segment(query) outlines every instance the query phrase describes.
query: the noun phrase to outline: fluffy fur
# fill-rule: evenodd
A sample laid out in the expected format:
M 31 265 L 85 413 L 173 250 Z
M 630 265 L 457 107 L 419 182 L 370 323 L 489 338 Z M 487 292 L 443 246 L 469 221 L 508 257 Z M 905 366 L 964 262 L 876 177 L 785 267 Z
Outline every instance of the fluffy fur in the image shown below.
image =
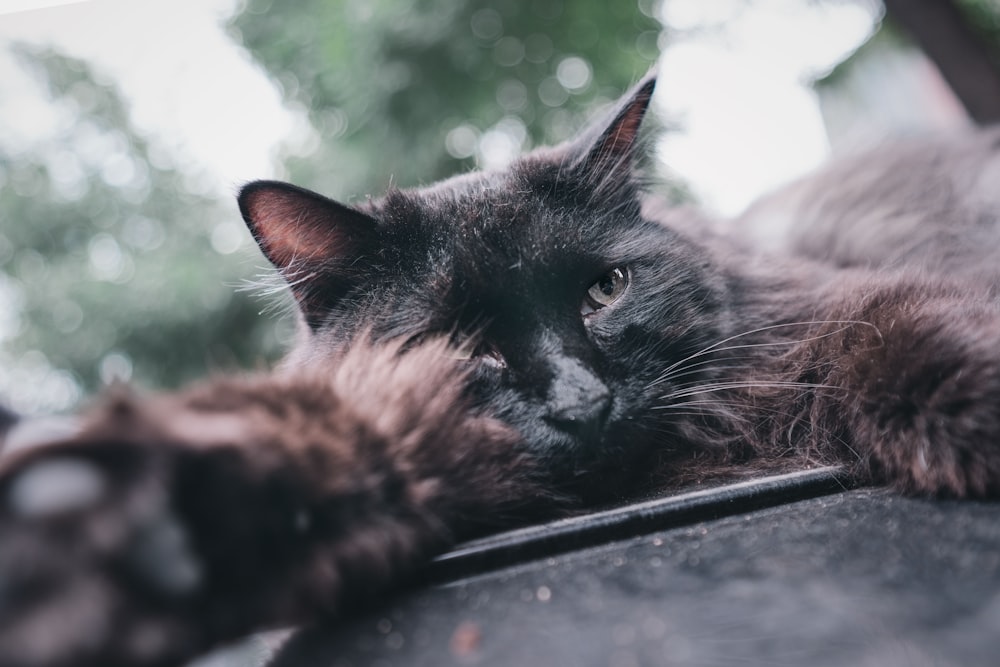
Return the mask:
M 288 184 L 263 181 L 246 186 L 238 203 L 252 234 L 291 288 L 302 315 L 301 337 L 278 373 L 216 380 L 177 394 L 151 398 L 117 395 L 89 415 L 79 435 L 4 459 L 0 487 L 0 664 L 11 667 L 78 665 L 166 665 L 228 638 L 256 629 L 351 611 L 382 598 L 432 555 L 462 537 L 648 491 L 728 475 L 842 461 L 864 482 L 883 482 L 909 493 L 962 497 L 1000 496 L 1000 315 L 996 292 L 997 212 L 987 174 L 995 173 L 996 138 L 986 133 L 927 145 L 888 147 L 847 162 L 762 202 L 727 234 L 697 214 L 668 208 L 639 184 L 640 127 L 655 84 L 650 76 L 622 98 L 604 119 L 565 145 L 533 151 L 500 172 L 469 174 L 350 207 Z
M 144 398 L 121 392 L 88 415 L 80 433 L 71 440 L 7 458 L 0 494 L 7 501 L 0 516 L 0 662 L 7 667 L 34 665 L 169 665 L 220 640 L 256 627 L 284 625 L 359 607 L 403 582 L 414 566 L 459 538 L 517 521 L 559 504 L 539 482 L 530 461 L 518 453 L 518 437 L 501 423 L 472 413 L 461 398 L 462 373 L 446 358 L 446 346 L 433 342 L 402 356 L 393 344 L 376 349 L 360 342 L 334 362 L 286 375 L 220 378 L 175 395 Z M 91 494 L 71 491 L 82 484 L 91 483 Z

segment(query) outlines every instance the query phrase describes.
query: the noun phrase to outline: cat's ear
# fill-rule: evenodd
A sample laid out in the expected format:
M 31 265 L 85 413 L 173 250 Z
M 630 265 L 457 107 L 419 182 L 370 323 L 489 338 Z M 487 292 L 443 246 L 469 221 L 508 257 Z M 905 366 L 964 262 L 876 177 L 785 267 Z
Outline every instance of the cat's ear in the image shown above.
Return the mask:
M 289 284 L 307 319 L 331 297 L 336 286 L 348 282 L 360 259 L 369 254 L 376 243 L 377 222 L 364 213 L 307 190 L 286 183 L 274 181 L 255 181 L 243 187 L 238 198 L 239 207 L 244 220 L 262 251 Z
M 655 71 L 649 73 L 618 101 L 605 117 L 605 121 L 592 126 L 574 141 L 571 152 L 572 165 L 581 179 L 596 189 L 613 188 L 630 181 L 638 158 L 640 129 L 651 101 L 656 81 Z

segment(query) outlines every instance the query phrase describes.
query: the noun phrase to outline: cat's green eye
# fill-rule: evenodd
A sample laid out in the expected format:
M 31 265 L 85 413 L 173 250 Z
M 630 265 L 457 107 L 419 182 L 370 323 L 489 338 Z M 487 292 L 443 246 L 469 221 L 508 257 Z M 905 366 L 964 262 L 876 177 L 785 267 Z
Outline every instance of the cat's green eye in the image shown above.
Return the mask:
M 584 302 L 581 307 L 581 311 L 584 315 L 588 315 L 617 301 L 628 287 L 629 277 L 626 269 L 616 267 L 609 271 L 589 287 Z

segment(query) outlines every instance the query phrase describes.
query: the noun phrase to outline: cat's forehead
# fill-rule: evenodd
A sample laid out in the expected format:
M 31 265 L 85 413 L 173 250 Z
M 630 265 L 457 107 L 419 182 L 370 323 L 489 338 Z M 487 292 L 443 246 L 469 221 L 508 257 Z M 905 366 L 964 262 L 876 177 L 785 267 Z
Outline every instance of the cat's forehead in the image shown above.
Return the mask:
M 459 261 L 470 258 L 485 268 L 512 260 L 546 261 L 581 253 L 587 254 L 608 244 L 609 230 L 597 209 L 588 211 L 568 204 L 567 198 L 558 196 L 530 171 L 516 167 L 500 172 L 472 173 L 452 178 L 427 188 L 390 193 L 377 204 L 378 215 L 386 225 L 389 236 L 408 244 L 417 243 Z
M 564 269 L 554 266 L 566 264 L 567 248 L 557 252 L 554 247 L 554 229 L 565 225 L 537 195 L 515 185 L 509 175 L 472 173 L 447 180 L 428 188 L 391 192 L 372 204 L 371 214 L 379 221 L 381 249 L 375 261 L 382 265 L 382 284 L 395 295 L 393 301 L 424 304 L 419 316 L 431 321 L 448 320 L 459 310 L 469 315 L 469 306 L 496 314 L 502 303 L 513 301 L 526 308 L 538 294 L 545 294 Z M 394 320 L 403 316 L 397 312 L 388 316 Z
M 482 232 L 496 228 L 504 229 L 515 223 L 524 224 L 532 220 L 532 216 L 524 215 L 528 207 L 538 213 L 541 203 L 528 184 L 515 179 L 507 172 L 489 173 L 476 172 L 451 178 L 426 188 L 391 192 L 384 197 L 379 206 L 382 219 L 390 224 L 422 229 L 430 233 L 457 233 Z

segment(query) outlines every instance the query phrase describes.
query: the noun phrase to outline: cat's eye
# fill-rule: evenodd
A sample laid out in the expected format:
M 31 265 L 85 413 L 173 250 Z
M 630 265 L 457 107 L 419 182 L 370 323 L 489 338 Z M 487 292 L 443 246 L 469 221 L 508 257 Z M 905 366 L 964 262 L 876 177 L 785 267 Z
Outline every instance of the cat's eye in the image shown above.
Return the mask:
M 610 305 L 619 299 L 625 291 L 629 283 L 629 277 L 627 269 L 615 267 L 602 276 L 589 287 L 581 308 L 582 315 L 588 315 Z

